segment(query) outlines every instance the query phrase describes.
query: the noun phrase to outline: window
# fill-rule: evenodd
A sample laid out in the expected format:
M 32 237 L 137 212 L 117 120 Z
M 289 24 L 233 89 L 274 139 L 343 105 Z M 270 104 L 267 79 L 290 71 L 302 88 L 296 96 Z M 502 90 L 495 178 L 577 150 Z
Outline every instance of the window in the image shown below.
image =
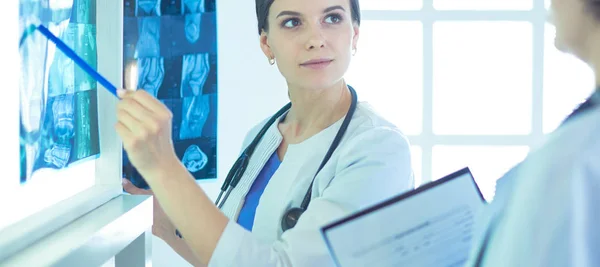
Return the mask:
M 386 21 L 366 21 L 361 26 L 362 34 L 354 60 L 349 69 L 347 75 L 348 83 L 359 91 L 361 100 L 367 101 L 374 106 L 383 114 L 388 117 L 396 124 L 403 124 L 405 133 L 412 135 L 420 134 L 422 130 L 422 117 L 423 59 L 421 55 L 423 46 L 422 37 L 422 26 L 420 22 Z
M 440 10 L 528 10 L 532 8 L 533 4 L 533 0 L 434 0 L 433 3 L 434 8 Z
M 495 180 L 499 178 L 513 166 L 524 159 L 529 150 L 528 146 L 496 146 L 490 145 L 486 146 L 470 145 L 459 146 L 457 145 L 434 145 L 432 153 L 432 175 L 433 179 L 438 179 L 450 173 L 468 165 L 485 198 L 489 199 L 493 196 L 495 187 Z
M 485 197 L 489 199 L 493 197 L 496 180 L 516 164 L 524 159 L 528 152 L 547 134 L 553 131 L 568 114 L 594 90 L 593 73 L 587 66 L 571 56 L 558 51 L 554 46 L 554 28 L 546 22 L 549 0 L 370 0 L 361 2 L 362 15 L 361 34 L 357 52 L 347 76 L 348 83 L 357 89 L 362 100 L 368 101 L 381 113 L 399 126 L 410 139 L 415 173 L 418 185 L 440 178 L 465 166 L 470 167 Z
M 532 28 L 530 22 L 479 22 L 475 21 L 461 22 L 444 21 L 433 23 L 433 120 L 432 124 L 434 134 L 445 135 L 462 135 L 527 134 L 531 132 L 531 85 L 532 49 L 531 44 Z
M 365 1 L 361 1 L 360 4 L 361 10 L 417 10 L 422 8 L 422 1 L 420 0 L 369 0 Z

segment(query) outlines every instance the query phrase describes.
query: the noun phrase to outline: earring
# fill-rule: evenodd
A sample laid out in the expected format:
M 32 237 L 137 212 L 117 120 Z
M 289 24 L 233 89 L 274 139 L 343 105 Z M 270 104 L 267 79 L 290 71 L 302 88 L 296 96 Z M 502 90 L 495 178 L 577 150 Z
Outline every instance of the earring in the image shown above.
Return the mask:
M 355 49 L 354 47 L 352 50 L 352 55 L 355 56 L 357 51 L 356 47 Z
M 269 64 L 272 65 L 276 64 L 275 63 L 275 59 L 274 58 L 270 58 L 269 60 Z

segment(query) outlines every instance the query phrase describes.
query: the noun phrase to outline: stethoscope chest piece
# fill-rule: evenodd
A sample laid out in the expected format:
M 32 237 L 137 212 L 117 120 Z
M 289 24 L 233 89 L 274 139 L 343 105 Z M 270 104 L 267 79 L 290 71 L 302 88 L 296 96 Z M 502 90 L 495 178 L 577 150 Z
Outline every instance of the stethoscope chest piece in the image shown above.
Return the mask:
M 286 211 L 281 221 L 281 227 L 283 231 L 284 232 L 294 227 L 298 221 L 300 217 L 304 212 L 305 210 L 299 207 L 295 207 Z

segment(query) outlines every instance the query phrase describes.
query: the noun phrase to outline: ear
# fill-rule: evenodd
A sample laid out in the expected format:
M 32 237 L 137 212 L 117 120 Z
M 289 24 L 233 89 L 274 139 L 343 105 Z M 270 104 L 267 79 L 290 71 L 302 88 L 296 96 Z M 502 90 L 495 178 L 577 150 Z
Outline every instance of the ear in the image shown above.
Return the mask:
M 260 40 L 260 45 L 261 49 L 265 55 L 268 59 L 274 58 L 274 56 L 271 48 L 268 42 L 268 38 L 267 33 L 263 30 L 261 33 L 259 40 Z
M 358 38 L 359 40 L 360 27 L 357 23 L 353 23 L 353 32 L 352 45 L 352 49 L 356 49 L 357 48 Z

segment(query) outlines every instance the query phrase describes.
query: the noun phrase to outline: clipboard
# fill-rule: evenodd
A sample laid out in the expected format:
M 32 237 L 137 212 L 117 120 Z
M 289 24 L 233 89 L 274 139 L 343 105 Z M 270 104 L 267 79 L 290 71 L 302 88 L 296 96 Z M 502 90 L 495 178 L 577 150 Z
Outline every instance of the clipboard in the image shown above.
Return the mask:
M 402 266 L 420 267 L 461 266 L 468 260 L 475 230 L 475 221 L 486 204 L 485 200 L 469 168 L 465 167 L 440 179 L 434 181 L 363 210 L 347 216 L 322 227 L 321 233 L 332 258 L 338 267 L 373 266 L 381 267 Z

